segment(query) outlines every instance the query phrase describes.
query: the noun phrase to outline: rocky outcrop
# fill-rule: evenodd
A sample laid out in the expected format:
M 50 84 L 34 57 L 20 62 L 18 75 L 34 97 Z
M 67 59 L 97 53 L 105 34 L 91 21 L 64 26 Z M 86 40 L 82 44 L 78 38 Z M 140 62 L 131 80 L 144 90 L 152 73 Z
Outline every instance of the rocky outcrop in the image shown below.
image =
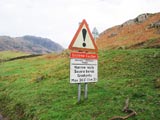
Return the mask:
M 130 19 L 132 20 L 129 20 L 122 24 L 122 26 L 125 26 L 135 24 L 135 20 L 134 19 Z
M 106 49 L 129 49 L 148 48 L 160 48 L 160 12 L 156 13 L 148 13 L 137 15 L 137 17 L 129 20 L 120 25 L 117 25 L 107 29 L 103 32 L 101 33 L 99 37 L 96 41 L 96 43 L 99 49 L 105 50 Z
M 110 38 L 116 36 L 117 34 L 118 33 L 114 32 L 112 33 L 107 37 Z
M 150 28 L 160 28 L 160 20 L 158 20 L 158 21 L 150 24 L 149 27 Z
M 135 18 L 135 22 L 140 23 L 140 22 L 144 22 L 151 14 L 147 13 L 146 14 L 142 14 Z
M 144 14 L 142 14 L 133 19 L 131 19 L 122 24 L 122 26 L 125 26 L 139 23 L 143 22 L 152 14 L 146 13 Z

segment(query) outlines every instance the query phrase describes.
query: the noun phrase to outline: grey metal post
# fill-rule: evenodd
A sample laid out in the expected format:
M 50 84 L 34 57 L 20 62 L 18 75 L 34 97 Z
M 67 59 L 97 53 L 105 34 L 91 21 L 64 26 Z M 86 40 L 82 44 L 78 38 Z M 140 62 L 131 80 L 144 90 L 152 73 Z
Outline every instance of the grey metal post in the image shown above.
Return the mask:
M 78 102 L 80 102 L 81 98 L 81 85 L 82 84 L 78 83 Z
M 88 97 L 88 83 L 85 83 L 85 89 L 84 87 L 85 91 L 84 94 L 84 98 L 87 99 Z

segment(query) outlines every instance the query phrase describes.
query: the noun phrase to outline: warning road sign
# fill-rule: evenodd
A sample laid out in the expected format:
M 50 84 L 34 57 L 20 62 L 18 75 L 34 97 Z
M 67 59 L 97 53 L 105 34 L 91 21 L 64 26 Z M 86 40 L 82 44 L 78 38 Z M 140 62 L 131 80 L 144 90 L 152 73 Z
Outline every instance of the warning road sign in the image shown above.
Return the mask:
M 98 67 L 97 61 L 98 57 L 97 54 L 90 54 L 78 52 L 72 52 L 70 55 L 71 60 L 70 61 L 70 83 L 84 83 L 93 82 L 97 82 L 98 78 L 97 65 Z
M 69 46 L 69 49 L 72 50 L 86 51 L 93 52 L 97 52 L 98 50 L 97 46 L 96 45 L 93 37 L 89 29 L 87 22 L 84 20 L 83 20 L 78 29 L 71 42 Z
M 97 82 L 98 80 L 98 54 L 93 54 L 93 52 L 98 53 L 98 49 L 95 42 L 93 37 L 89 29 L 87 22 L 84 20 L 83 20 L 79 27 L 70 44 L 68 48 L 71 50 L 75 51 L 79 51 L 77 52 L 72 52 L 70 55 L 70 83 L 77 83 L 78 85 L 78 102 L 80 102 L 81 98 L 81 83 L 84 83 L 85 85 L 84 98 L 87 99 L 88 83 L 91 82 Z M 90 53 L 88 52 L 92 52 L 92 53 Z

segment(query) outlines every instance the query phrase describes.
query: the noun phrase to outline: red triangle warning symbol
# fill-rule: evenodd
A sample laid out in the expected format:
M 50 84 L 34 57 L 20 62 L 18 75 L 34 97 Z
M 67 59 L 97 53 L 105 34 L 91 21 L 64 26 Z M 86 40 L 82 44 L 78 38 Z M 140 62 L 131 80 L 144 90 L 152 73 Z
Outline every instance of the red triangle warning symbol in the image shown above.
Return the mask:
M 71 50 L 87 51 L 92 52 L 97 52 L 98 50 L 98 49 L 95 42 L 93 37 L 90 31 L 87 23 L 85 19 L 84 19 L 80 25 L 70 44 L 68 48 Z

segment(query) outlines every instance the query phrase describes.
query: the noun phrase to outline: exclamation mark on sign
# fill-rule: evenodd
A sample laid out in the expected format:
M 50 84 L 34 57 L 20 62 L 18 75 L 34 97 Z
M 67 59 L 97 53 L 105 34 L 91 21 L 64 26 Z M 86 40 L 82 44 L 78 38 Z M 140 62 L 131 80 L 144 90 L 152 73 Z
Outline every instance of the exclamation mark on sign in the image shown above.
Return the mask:
M 87 30 L 86 29 L 82 29 L 83 41 L 82 46 L 85 47 L 86 47 L 85 39 L 86 39 Z

